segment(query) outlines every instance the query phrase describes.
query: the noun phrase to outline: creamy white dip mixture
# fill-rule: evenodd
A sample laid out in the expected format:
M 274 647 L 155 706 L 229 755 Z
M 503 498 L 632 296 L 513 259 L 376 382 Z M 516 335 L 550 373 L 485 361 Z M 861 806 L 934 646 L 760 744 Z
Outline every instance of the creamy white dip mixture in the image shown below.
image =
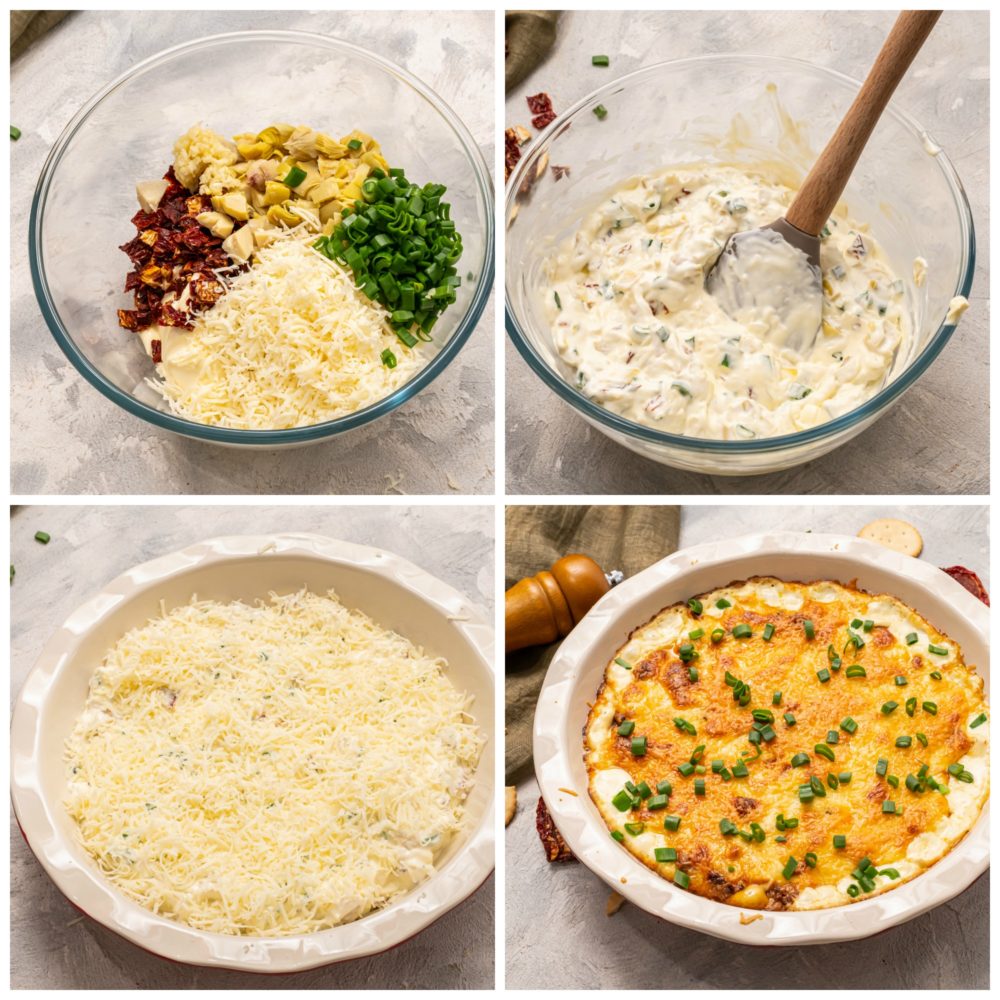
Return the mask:
M 783 217 L 794 195 L 793 189 L 737 168 L 712 165 L 639 177 L 612 194 L 546 264 L 545 308 L 558 354 L 573 369 L 576 387 L 593 401 L 630 420 L 673 433 L 712 439 L 748 439 L 771 437 L 815 426 L 858 407 L 884 384 L 898 350 L 906 348 L 912 334 L 904 282 L 895 273 L 866 226 L 837 211 L 821 234 L 823 304 L 821 329 L 813 345 L 801 355 L 771 329 L 765 317 L 746 323 L 731 319 L 704 287 L 704 279 L 732 233 L 758 228 Z

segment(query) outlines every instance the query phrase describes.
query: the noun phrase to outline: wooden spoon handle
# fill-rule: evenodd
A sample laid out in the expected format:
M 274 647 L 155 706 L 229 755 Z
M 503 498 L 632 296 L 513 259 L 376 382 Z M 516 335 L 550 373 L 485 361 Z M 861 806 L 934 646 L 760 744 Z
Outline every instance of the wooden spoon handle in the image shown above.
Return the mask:
M 588 556 L 573 553 L 562 558 L 552 565 L 551 569 L 519 581 L 505 593 L 505 635 L 507 652 L 532 646 L 549 643 L 568 634 L 574 626 L 611 586 L 598 564 Z
M 942 11 L 902 11 L 897 18 L 857 96 L 832 137 L 810 171 L 786 215 L 786 220 L 803 232 L 815 237 L 819 234 L 837 203 L 864 147 L 896 87 L 940 16 Z

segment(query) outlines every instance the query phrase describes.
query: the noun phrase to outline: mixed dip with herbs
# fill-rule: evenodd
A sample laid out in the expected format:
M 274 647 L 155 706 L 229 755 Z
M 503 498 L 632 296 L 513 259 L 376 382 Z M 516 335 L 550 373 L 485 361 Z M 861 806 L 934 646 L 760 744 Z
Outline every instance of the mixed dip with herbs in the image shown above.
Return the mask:
M 784 216 L 795 194 L 791 188 L 735 167 L 713 166 L 671 171 L 632 180 L 609 197 L 546 264 L 545 308 L 559 356 L 572 368 L 576 387 L 591 400 L 630 420 L 668 432 L 710 439 L 762 439 L 812 427 L 857 408 L 885 383 L 898 351 L 905 349 L 913 333 L 905 286 L 864 224 L 835 212 L 821 234 L 823 304 L 821 330 L 813 346 L 803 354 L 774 341 L 764 322 L 741 323 L 729 317 L 704 287 L 705 277 L 732 234 L 760 227 Z

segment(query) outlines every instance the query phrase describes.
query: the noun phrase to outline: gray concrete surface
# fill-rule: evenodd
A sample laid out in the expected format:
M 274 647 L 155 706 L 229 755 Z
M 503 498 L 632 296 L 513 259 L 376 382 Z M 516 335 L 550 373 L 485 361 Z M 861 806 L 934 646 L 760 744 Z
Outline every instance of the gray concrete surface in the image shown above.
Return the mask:
M 592 429 L 538 379 L 507 340 L 506 348 L 507 492 L 514 494 L 647 494 L 988 494 L 988 353 L 989 14 L 948 11 L 941 19 L 897 92 L 896 100 L 934 135 L 952 159 L 968 193 L 978 234 L 977 263 L 969 310 L 945 351 L 895 408 L 852 442 L 815 463 L 785 472 L 740 479 L 712 477 L 673 470 L 631 453 Z M 658 61 L 710 53 L 737 51 L 803 57 L 862 78 L 896 15 L 886 12 L 563 12 L 555 49 L 547 61 L 506 97 L 506 125 L 530 125 L 524 95 L 548 91 L 558 112 L 609 80 Z M 593 68 L 589 57 L 597 52 L 610 55 L 611 69 Z
M 134 63 L 174 44 L 223 31 L 278 27 L 332 34 L 370 49 L 407 68 L 445 98 L 468 127 L 492 166 L 494 137 L 494 20 L 492 12 L 455 12 L 446 17 L 400 17 L 390 12 L 224 12 L 200 10 L 195 17 L 189 12 L 87 12 L 73 14 L 14 63 L 11 76 L 11 120 L 24 131 L 11 148 L 11 230 L 11 483 L 16 494 L 383 494 L 397 482 L 396 492 L 489 494 L 494 490 L 494 311 L 491 299 L 476 330 L 450 367 L 419 396 L 388 417 L 329 443 L 290 451 L 258 453 L 225 449 L 176 437 L 122 411 L 83 380 L 57 346 L 45 324 L 32 291 L 27 253 L 27 227 L 31 198 L 45 156 L 71 117 L 92 94 Z
M 393 550 L 453 586 L 487 610 L 493 606 L 494 521 L 492 507 L 190 507 L 61 506 L 16 508 L 11 521 L 11 560 L 17 571 L 11 591 L 11 696 L 12 702 L 48 636 L 77 606 L 130 566 L 216 535 L 276 531 L 309 531 Z M 22 838 L 11 815 L 10 984 L 13 989 L 361 989 L 365 988 L 490 989 L 494 981 L 494 878 L 490 878 L 478 892 L 419 935 L 384 955 L 295 975 L 266 976 L 179 966 L 145 952 L 86 917 L 81 917 L 48 879 Z M 33 540 L 38 529 L 53 537 L 47 546 Z
M 675 926 L 627 904 L 611 919 L 604 914 L 609 888 L 579 862 L 548 865 L 533 825 L 539 787 L 532 776 L 518 783 L 518 813 L 506 832 L 506 984 L 509 989 L 601 988 L 626 990 L 647 989 L 838 989 L 842 990 L 985 989 L 989 987 L 989 872 L 955 899 L 914 920 L 862 942 L 799 948 L 756 948 L 736 945 Z M 682 511 L 680 547 L 781 526 L 785 530 L 856 533 L 864 524 L 888 513 L 880 507 L 769 507 L 685 506 Z M 941 566 L 960 564 L 976 571 L 989 589 L 988 507 L 896 507 L 891 514 L 913 523 L 925 538 L 924 561 Z

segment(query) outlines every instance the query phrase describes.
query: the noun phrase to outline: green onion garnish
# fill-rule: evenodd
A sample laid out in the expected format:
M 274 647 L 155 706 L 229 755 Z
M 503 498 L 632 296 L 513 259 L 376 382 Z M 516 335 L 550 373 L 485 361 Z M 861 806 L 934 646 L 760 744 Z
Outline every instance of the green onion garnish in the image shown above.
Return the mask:
M 732 606 L 728 600 L 724 598 L 719 598 L 716 602 L 715 606 L 721 610 Z
M 839 733 L 834 730 L 830 730 L 827 734 L 825 742 L 831 745 L 839 744 Z
M 862 627 L 864 632 L 871 632 L 874 626 L 873 620 L 864 620 Z
M 635 788 L 641 799 L 649 799 L 653 792 L 647 782 L 641 781 Z
M 612 803 L 619 811 L 624 812 L 628 811 L 632 806 L 632 798 L 627 791 L 621 790 L 611 799 Z
M 688 668 L 688 673 L 689 679 L 692 683 L 698 681 L 699 675 L 697 668 L 692 666 Z
M 891 714 L 898 706 L 898 703 L 894 701 L 888 701 L 881 706 L 881 710 L 882 714 L 887 715 Z
M 774 625 L 768 622 L 764 627 L 762 636 L 765 641 L 770 641 L 773 636 L 775 629 Z
M 676 717 L 672 720 L 676 728 L 690 735 L 697 735 L 695 726 L 683 718 Z
M 750 638 L 752 635 L 752 630 L 749 624 L 740 623 L 733 628 L 732 633 L 735 638 Z
M 621 843 L 625 840 L 624 835 L 620 830 L 611 831 L 611 837 L 617 842 Z
M 887 774 L 888 762 L 886 758 L 879 758 L 875 769 L 878 776 L 883 777 Z
M 293 166 L 282 181 L 284 185 L 290 188 L 294 188 L 301 184 L 306 179 L 307 173 L 298 166 Z
M 907 645 L 915 644 L 918 640 L 918 634 L 915 632 L 911 632 L 906 636 L 905 640 Z
M 882 814 L 895 814 L 896 810 L 895 803 L 891 800 L 885 800 L 882 804 Z
M 647 751 L 647 736 L 633 736 L 631 742 L 631 753 L 635 756 L 644 756 Z
M 627 670 L 631 670 L 633 666 L 621 657 L 616 657 L 614 661 L 617 664 Z
M 807 866 L 813 868 L 817 866 L 818 859 L 816 854 L 812 852 L 809 852 L 804 855 L 804 860 Z
M 671 863 L 676 862 L 677 858 L 676 848 L 661 847 L 654 849 L 655 860 L 659 863 Z
M 784 720 L 788 726 L 794 726 L 796 722 L 795 716 L 791 713 L 785 713 L 783 716 Z
M 10 127 L 10 138 L 15 141 L 21 137 L 22 133 L 20 129 L 12 125 Z
M 690 878 L 686 873 L 679 869 L 674 871 L 673 882 L 680 887 L 684 889 L 688 888 L 690 884 Z M 604 117 L 604 115 L 599 115 L 599 117 Z
M 725 635 L 723 628 L 716 628 L 711 632 L 710 638 L 712 643 L 716 644 L 722 641 Z
M 673 814 L 665 816 L 664 821 L 664 828 L 671 831 L 675 832 L 678 830 L 681 823 L 681 817 Z
M 846 892 L 850 897 L 855 898 L 860 895 L 860 887 L 856 884 L 852 883 L 847 887 Z
M 672 783 L 668 780 L 664 779 L 657 783 L 657 792 L 668 796 L 672 794 Z
M 650 797 L 646 804 L 647 809 L 654 811 L 665 808 L 668 803 L 668 796 L 664 794 L 658 794 Z
M 634 731 L 635 723 L 633 720 L 624 720 L 619 726 L 617 730 L 618 734 L 623 737 L 630 737 Z
M 791 759 L 791 766 L 796 767 L 803 766 L 809 763 L 809 755 L 803 752 L 798 752 Z
M 772 705 L 776 706 L 780 706 L 782 698 L 782 691 L 775 691 L 772 697 Z
M 603 120 L 607 117 L 608 111 L 602 104 L 598 104 L 597 106 L 593 108 L 593 112 L 599 120 Z
M 702 614 L 703 610 L 703 606 L 700 600 L 694 598 L 687 600 L 687 605 L 694 616 L 698 616 Z
M 933 644 L 928 644 L 928 651 L 933 654 L 943 656 L 947 656 L 949 651 L 947 647 L 941 647 Z
M 605 67 L 609 66 L 609 57 L 606 55 L 594 55 L 592 58 L 592 66 Z
M 804 620 L 802 624 L 807 639 L 812 640 L 815 636 L 815 630 L 814 623 L 810 620 Z
M 970 725 L 970 728 L 976 728 L 978 727 L 987 721 L 987 716 L 985 713 L 981 713 Z
M 815 753 L 832 762 L 835 760 L 835 755 L 833 750 L 831 750 L 829 746 L 824 743 L 819 743 L 814 746 Z
M 694 784 L 694 793 L 698 796 L 705 796 L 705 779 L 700 777 L 695 779 Z
M 699 628 L 689 632 L 689 637 L 691 640 L 695 640 L 699 639 L 704 636 L 704 629 Z
M 924 712 L 932 715 L 936 715 L 938 710 L 937 704 L 931 701 L 924 701 L 921 706 Z
M 783 876 L 786 880 L 790 880 L 798 866 L 797 860 L 791 855 L 787 860 L 782 871 Z
M 895 739 L 895 746 L 899 748 L 909 748 L 912 744 L 912 738 L 908 735 L 901 735 Z
M 847 840 L 845 835 L 839 834 L 833 836 L 833 846 L 837 849 L 844 849 L 847 845 Z
M 689 762 L 684 762 L 678 766 L 677 769 L 684 777 L 689 777 L 695 773 L 695 765 Z
M 915 735 L 916 738 L 925 749 L 928 745 L 928 740 L 925 734 L 918 732 Z
M 847 667 L 845 673 L 848 678 L 863 677 L 867 676 L 865 668 L 859 664 L 855 664 Z
M 743 778 L 748 777 L 749 773 L 748 769 L 742 760 L 733 766 L 732 771 L 733 778 Z
M 558 309 L 561 311 L 562 307 L 561 303 L 561 299 L 557 291 L 553 291 L 554 301 Z
M 825 668 L 817 671 L 817 677 L 821 683 L 827 683 L 831 679 L 831 675 L 829 670 Z
M 940 671 L 932 671 L 929 676 L 935 680 L 942 680 L 942 675 Z
M 382 351 L 380 356 L 383 365 L 390 370 L 395 368 L 397 365 L 397 359 L 395 355 L 390 349 L 387 348 Z
M 848 716 L 840 722 L 840 728 L 848 733 L 852 734 L 857 731 L 858 725 L 854 719 Z
M 624 828 L 630 835 L 637 836 L 644 832 L 645 824 L 641 822 L 637 822 L 633 823 L 625 823 Z
M 917 700 L 914 696 L 906 700 L 904 708 L 906 714 L 912 718 L 915 712 L 917 704 Z
M 36 541 L 40 542 L 42 544 L 48 544 L 51 539 L 51 535 L 43 531 L 36 532 L 34 537 Z
M 852 772 L 846 771 L 839 773 L 839 781 L 841 785 L 850 783 L 852 776 Z

